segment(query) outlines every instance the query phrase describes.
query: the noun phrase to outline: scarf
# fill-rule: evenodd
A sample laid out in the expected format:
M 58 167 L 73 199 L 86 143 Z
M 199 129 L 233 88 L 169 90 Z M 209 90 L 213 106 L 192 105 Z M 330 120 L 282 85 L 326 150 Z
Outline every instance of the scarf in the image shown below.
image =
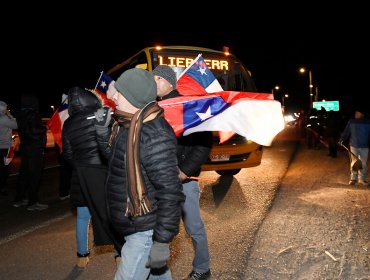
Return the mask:
M 126 216 L 131 217 L 141 216 L 151 212 L 153 210 L 153 206 L 148 197 L 142 175 L 139 157 L 141 131 L 143 124 L 150 121 L 163 116 L 163 109 L 154 101 L 145 106 L 145 107 L 139 110 L 134 114 L 127 113 L 116 109 L 115 114 L 117 117 L 116 122 L 113 124 L 111 136 L 109 140 L 110 146 L 115 136 L 116 138 L 120 126 L 124 127 L 129 129 L 126 153 L 126 169 L 127 181 L 129 184 L 127 200 L 127 206 L 125 214 Z

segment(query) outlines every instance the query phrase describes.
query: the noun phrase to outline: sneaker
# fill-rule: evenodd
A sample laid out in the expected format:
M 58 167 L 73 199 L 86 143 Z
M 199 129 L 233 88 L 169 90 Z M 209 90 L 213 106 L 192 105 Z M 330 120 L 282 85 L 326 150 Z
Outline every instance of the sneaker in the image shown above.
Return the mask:
M 356 184 L 356 180 L 350 180 L 349 183 L 349 185 L 355 185 Z
M 13 207 L 17 207 L 16 208 L 23 206 L 26 206 L 28 204 L 28 200 L 26 199 L 21 200 L 16 202 L 14 202 Z
M 211 277 L 211 273 L 209 269 L 207 272 L 202 273 L 194 271 L 192 271 L 189 275 L 187 279 L 190 280 L 202 280 L 209 279 Z
M 78 266 L 80 268 L 85 268 L 89 262 L 89 257 L 87 256 L 85 257 L 78 257 L 77 267 Z
M 359 180 L 359 184 L 367 186 L 369 186 L 369 182 L 365 180 Z
M 66 195 L 64 196 L 60 196 L 59 199 L 61 201 L 63 201 L 70 198 L 70 195 Z
M 29 206 L 27 208 L 28 211 L 35 211 L 40 210 L 38 211 L 45 210 L 49 207 L 47 206 L 49 205 L 43 204 L 36 202 L 36 203 Z

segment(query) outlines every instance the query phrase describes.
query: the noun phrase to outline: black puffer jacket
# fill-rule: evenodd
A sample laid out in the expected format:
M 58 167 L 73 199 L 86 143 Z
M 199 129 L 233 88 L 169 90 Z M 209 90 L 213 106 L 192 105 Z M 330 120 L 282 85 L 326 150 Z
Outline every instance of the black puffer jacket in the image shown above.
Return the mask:
M 93 116 L 95 111 L 102 106 L 97 96 L 90 92 L 81 88 L 76 87 L 71 89 L 68 94 L 68 110 L 69 116 L 63 125 L 62 134 L 63 156 L 74 168 L 78 163 L 83 164 L 104 165 L 106 161 L 100 152 L 97 141 L 95 128 L 93 119 L 87 119 L 88 116 Z M 80 187 L 76 172 L 73 172 L 70 192 L 72 205 L 76 207 L 81 206 L 86 206 L 86 203 L 81 193 Z
M 125 214 L 127 203 L 128 188 L 126 172 L 126 154 L 128 134 L 128 128 L 120 127 L 119 131 L 110 148 L 106 145 L 109 133 L 107 128 L 101 127 L 97 130 L 99 135 L 98 140 L 105 149 L 106 154 L 109 158 L 108 169 L 108 174 L 106 184 L 106 191 L 111 223 L 119 233 L 125 236 L 138 232 L 154 229 L 153 240 L 164 243 L 168 243 L 175 237 L 179 230 L 179 226 L 181 215 L 181 202 L 185 200 L 182 191 L 182 186 L 178 176 L 176 152 L 176 138 L 172 128 L 162 116 L 151 121 L 144 123 L 141 131 L 139 153 L 142 173 L 145 186 L 150 200 L 155 207 L 153 212 L 137 217 L 127 217 Z
M 198 176 L 201 171 L 201 167 L 207 160 L 212 147 L 212 143 L 213 139 L 212 132 L 208 131 L 198 132 L 177 138 L 178 142 L 177 155 L 179 167 L 181 171 L 185 173 L 188 177 L 193 176 Z M 169 94 L 162 98 L 164 99 L 168 99 L 177 97 L 181 96 L 176 89 Z M 182 182 L 184 183 L 188 182 L 188 179 Z

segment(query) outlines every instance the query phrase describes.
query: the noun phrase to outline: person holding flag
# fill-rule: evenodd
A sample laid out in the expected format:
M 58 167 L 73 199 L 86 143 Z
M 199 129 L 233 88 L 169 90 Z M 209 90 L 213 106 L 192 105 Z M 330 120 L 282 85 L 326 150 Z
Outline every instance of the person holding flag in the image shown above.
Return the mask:
M 210 259 L 207 236 L 205 226 L 201 217 L 199 200 L 200 198 L 200 191 L 198 181 L 190 178 L 198 176 L 200 173 L 202 164 L 207 160 L 212 146 L 212 132 L 207 131 L 196 132 L 186 136 L 177 137 L 178 144 L 177 149 L 177 155 L 180 181 L 181 179 L 183 186 L 183 191 L 186 197 L 185 201 L 182 205 L 182 216 L 186 231 L 192 239 L 194 250 L 193 268 L 187 279 L 194 280 L 202 280 L 210 278 L 211 274 L 210 269 Z M 153 71 L 154 76 L 157 86 L 157 95 L 159 99 L 168 99 L 180 96 L 179 92 L 176 89 L 177 85 L 176 74 L 171 67 L 164 65 L 159 65 Z

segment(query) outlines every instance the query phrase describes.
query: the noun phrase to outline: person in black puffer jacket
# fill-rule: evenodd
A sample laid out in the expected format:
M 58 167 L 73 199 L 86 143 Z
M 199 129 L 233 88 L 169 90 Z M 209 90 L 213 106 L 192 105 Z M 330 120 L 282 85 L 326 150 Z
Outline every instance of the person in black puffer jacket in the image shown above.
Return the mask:
M 136 68 L 125 71 L 114 84 L 114 92 L 107 95 L 113 98 L 117 106 L 115 112 L 116 121 L 113 125 L 111 132 L 108 127 L 109 120 L 103 110 L 97 110 L 97 128 L 99 145 L 109 159 L 106 185 L 107 199 L 110 219 L 115 229 L 126 240 L 121 250 L 122 258 L 116 273 L 115 279 L 134 279 L 147 279 L 148 274 L 162 274 L 160 279 L 171 279 L 171 271 L 165 267 L 170 256 L 169 244 L 178 233 L 181 215 L 181 204 L 184 200 L 178 169 L 176 153 L 176 138 L 173 130 L 163 116 L 163 109 L 159 107 L 156 101 L 156 85 L 152 74 L 145 70 Z
M 63 124 L 62 135 L 62 153 L 63 157 L 73 168 L 71 179 L 70 197 L 72 206 L 77 208 L 77 217 L 76 230 L 78 265 L 80 267 L 85 267 L 89 260 L 88 232 L 90 218 L 92 215 L 94 240 L 94 245 L 104 245 L 113 244 L 113 235 L 109 226 L 109 222 L 107 218 L 104 185 L 106 174 L 106 160 L 102 155 L 98 146 L 94 121 L 90 118 L 98 108 L 102 108 L 102 100 L 97 94 L 79 87 L 72 87 L 68 93 L 68 110 L 69 116 Z

